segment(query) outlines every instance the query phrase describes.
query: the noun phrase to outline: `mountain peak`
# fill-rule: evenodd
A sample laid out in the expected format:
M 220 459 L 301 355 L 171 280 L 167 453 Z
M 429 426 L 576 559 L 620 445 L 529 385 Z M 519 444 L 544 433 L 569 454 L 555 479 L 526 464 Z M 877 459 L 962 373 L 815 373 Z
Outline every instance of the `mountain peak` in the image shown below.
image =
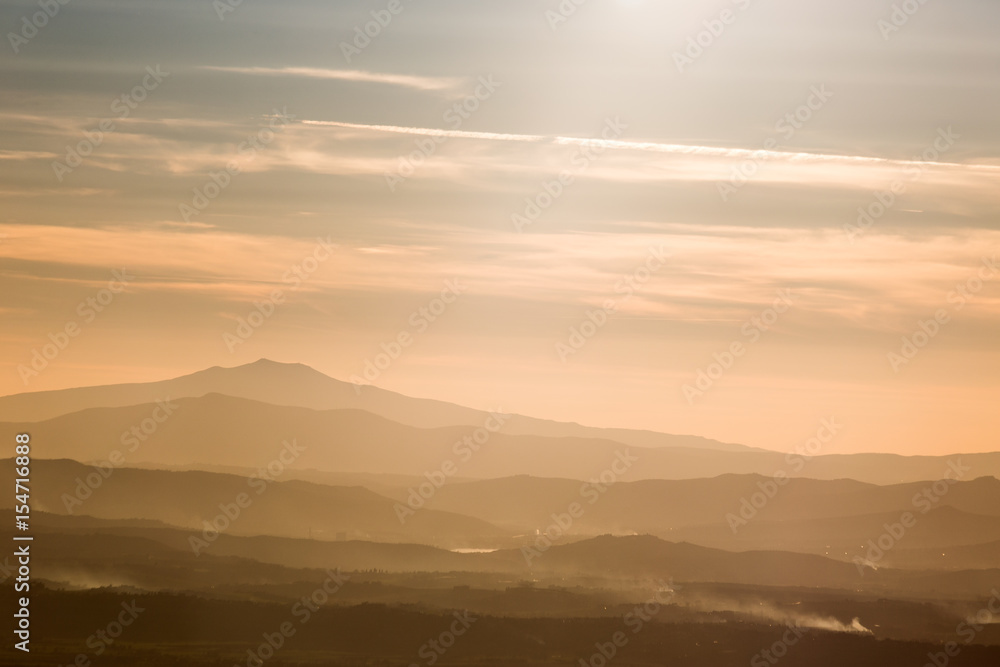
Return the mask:
M 321 378 L 327 382 L 338 384 L 348 384 L 331 377 L 305 364 L 294 362 L 282 362 L 262 357 L 255 361 L 236 366 L 215 366 L 204 371 L 197 372 L 188 377 L 197 376 L 204 373 L 220 374 L 238 376 L 248 373 L 259 374 L 264 373 L 275 374 L 280 373 L 286 376 L 309 376 L 313 378 Z
M 257 360 L 243 365 L 246 366 L 269 367 L 295 367 L 308 368 L 311 370 L 316 370 L 304 364 L 296 362 L 281 362 L 262 357 Z

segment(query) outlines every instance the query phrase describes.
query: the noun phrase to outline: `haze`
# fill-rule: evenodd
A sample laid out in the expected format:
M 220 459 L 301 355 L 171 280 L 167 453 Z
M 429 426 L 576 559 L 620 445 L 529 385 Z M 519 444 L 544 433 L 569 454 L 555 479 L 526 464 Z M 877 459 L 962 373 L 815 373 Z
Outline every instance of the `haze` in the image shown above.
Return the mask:
M 427 0 L 406 9 L 359 54 L 343 48 L 377 8 L 338 2 L 246 3 L 219 18 L 209 2 L 147 0 L 126 13 L 103 2 L 75 0 L 28 42 L 0 60 L 2 289 L 1 392 L 12 393 L 127 381 L 153 381 L 215 365 L 237 365 L 263 357 L 306 364 L 341 380 L 356 376 L 453 279 L 466 290 L 373 384 L 413 395 L 599 426 L 650 428 L 785 451 L 804 441 L 823 417 L 834 415 L 848 425 L 836 450 L 934 454 L 995 449 L 1000 301 L 992 273 L 959 309 L 953 293 L 996 256 L 999 170 L 997 5 L 979 1 L 928 3 L 899 30 L 883 36 L 877 22 L 890 15 L 891 3 L 735 3 L 725 33 L 680 72 L 675 54 L 727 5 L 592 1 L 556 26 L 537 2 L 474 3 Z M 37 378 L 18 373 L 41 348 L 123 267 L 136 278 Z M 751 342 L 741 328 L 771 305 L 780 290 L 791 290 L 793 304 L 704 395 L 690 403 L 682 391 L 734 341 Z M 276 288 L 288 298 L 252 337 L 230 349 L 223 337 Z M 584 348 L 563 360 L 556 346 L 609 298 L 619 307 Z M 944 308 L 950 319 L 914 359 L 894 369 L 888 356 Z M 226 163 L 241 156 L 242 171 L 204 210 L 183 209 Z M 80 166 L 67 171 L 52 167 L 107 117 L 116 123 Z M 853 239 L 847 229 L 898 178 L 905 187 L 886 213 Z M 565 170 L 574 182 L 527 227 L 513 222 Z M 337 246 L 294 291 L 283 276 L 315 251 L 318 237 Z M 403 181 L 388 177 L 437 130 L 455 130 Z M 647 261 L 652 247 L 667 257 L 627 301 L 615 286 Z M 755 150 L 771 148 L 748 182 L 723 196 L 720 190 Z M 598 139 L 610 121 L 618 125 L 602 155 L 580 167 L 581 140 Z M 112 103 L 144 80 L 151 87 L 124 119 Z M 238 145 L 270 123 L 275 135 L 248 159 Z M 16 27 L 31 3 L 9 2 L 0 7 L 0 23 Z M 453 110 L 478 89 L 481 98 L 471 114 Z M 804 123 L 785 118 L 811 103 Z

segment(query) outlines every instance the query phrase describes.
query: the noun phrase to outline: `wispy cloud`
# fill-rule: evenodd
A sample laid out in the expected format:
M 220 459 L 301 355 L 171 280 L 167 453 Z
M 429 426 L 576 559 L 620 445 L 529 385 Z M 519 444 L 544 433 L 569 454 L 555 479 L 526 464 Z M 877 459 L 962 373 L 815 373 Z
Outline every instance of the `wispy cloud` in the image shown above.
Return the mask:
M 44 159 L 51 159 L 57 156 L 55 153 L 36 151 L 0 150 L 0 160 L 21 160 Z
M 432 91 L 448 90 L 454 88 L 461 83 L 461 79 L 444 77 L 432 77 L 350 70 L 303 67 L 284 67 L 280 68 L 256 67 L 201 66 L 199 69 L 248 75 L 267 76 L 281 76 L 323 79 L 402 86 L 419 90 Z
M 105 195 L 113 194 L 114 190 L 99 188 L 89 188 L 85 187 L 75 188 L 54 187 L 50 188 L 15 189 L 0 188 L 0 197 L 71 197 Z
M 411 244 L 340 244 L 336 258 L 301 291 L 325 299 L 347 293 L 398 295 L 432 288 L 440 275 L 464 275 L 479 297 L 598 307 L 620 279 L 650 247 L 665 247 L 672 257 L 657 277 L 628 303 L 627 315 L 681 321 L 740 323 L 747 307 L 777 289 L 792 287 L 803 297 L 797 308 L 825 323 L 833 321 L 860 330 L 890 330 L 899 323 L 917 319 L 941 306 L 947 291 L 1000 247 L 1000 231 L 955 228 L 950 234 L 923 238 L 875 235 L 848 254 L 843 253 L 840 230 L 790 230 L 783 228 L 706 227 L 698 224 L 660 224 L 655 231 L 625 235 L 602 233 L 512 235 L 501 232 L 467 233 L 460 248 L 441 243 L 433 232 Z M 316 239 L 271 235 L 254 236 L 198 226 L 195 230 L 166 223 L 158 226 L 93 228 L 1 223 L 0 259 L 14 259 L 43 266 L 92 267 L 126 266 L 146 277 L 140 289 L 164 292 L 200 292 L 236 302 L 258 297 L 262 291 L 281 284 L 282 274 L 312 251 Z M 977 315 L 995 317 L 1000 311 L 1000 298 L 983 292 L 976 300 Z
M 553 141 L 554 138 L 541 135 L 533 135 L 436 129 L 430 128 L 362 124 L 333 121 L 304 120 L 302 124 L 318 126 L 326 126 L 365 130 L 391 133 L 456 138 L 479 139 L 531 143 Z
M 630 141 L 589 138 L 467 131 L 416 127 L 360 124 L 334 121 L 302 120 L 304 125 L 327 126 L 402 134 L 529 143 L 549 143 L 565 146 L 589 146 L 625 150 L 722 158 L 789 161 L 798 162 L 833 162 L 849 164 L 881 165 L 901 168 L 911 166 L 929 166 L 1000 173 L 1000 165 L 892 159 L 868 156 L 768 150 Z

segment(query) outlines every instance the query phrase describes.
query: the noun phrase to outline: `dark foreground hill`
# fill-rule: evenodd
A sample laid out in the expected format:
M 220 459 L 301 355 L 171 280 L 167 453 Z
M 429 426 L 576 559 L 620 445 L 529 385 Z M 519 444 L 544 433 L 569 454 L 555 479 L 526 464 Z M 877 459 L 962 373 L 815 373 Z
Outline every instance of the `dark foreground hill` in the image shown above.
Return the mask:
M 672 619 L 666 622 L 657 613 L 631 617 L 584 619 L 524 619 L 474 615 L 466 611 L 431 612 L 374 605 L 343 607 L 324 605 L 310 611 L 300 603 L 213 600 L 183 595 L 133 593 L 122 591 L 63 592 L 40 589 L 34 595 L 36 641 L 30 654 L 15 653 L 6 644 L 0 653 L 0 665 L 72 665 L 79 655 L 92 664 L 122 667 L 128 665 L 226 667 L 257 664 L 262 655 L 266 665 L 453 665 L 524 664 L 574 666 L 601 658 L 602 649 L 619 665 L 683 664 L 704 667 L 731 667 L 769 663 L 765 656 L 782 655 L 781 664 L 793 667 L 883 667 L 887 665 L 920 665 L 943 647 L 935 644 L 876 639 L 868 634 L 815 630 L 790 631 L 788 627 L 754 622 L 736 614 L 688 614 L 690 620 Z M 1000 646 L 965 645 L 949 665 L 983 667 L 1000 662 Z M 13 604 L 11 589 L 5 586 L 3 605 Z M 124 612 L 130 625 L 113 627 Z M 115 640 L 106 633 L 111 626 Z
M 295 569 L 376 570 L 389 573 L 437 572 L 493 575 L 509 583 L 537 580 L 576 581 L 587 587 L 612 589 L 653 581 L 697 582 L 757 586 L 788 586 L 856 592 L 903 598 L 919 596 L 944 600 L 975 599 L 996 587 L 998 569 L 947 572 L 930 570 L 897 570 L 889 568 L 861 571 L 853 564 L 813 555 L 774 551 L 730 552 L 683 543 L 670 543 L 651 536 L 615 537 L 607 536 L 567 543 L 555 542 L 550 548 L 508 549 L 485 553 L 457 553 L 422 545 L 376 543 L 359 541 L 333 542 L 275 537 L 253 537 L 222 534 L 195 552 L 191 540 L 203 538 L 203 534 L 155 524 L 101 520 L 84 517 L 58 517 L 36 512 L 34 522 L 40 544 L 47 545 L 46 558 L 38 562 L 37 576 L 87 586 L 130 585 L 153 590 L 196 590 L 217 578 L 234 584 L 237 580 L 228 568 L 219 559 L 240 559 L 240 573 L 246 583 L 269 581 L 276 571 L 253 572 L 253 563 Z M 11 512 L 0 512 L 0 518 L 12 518 Z

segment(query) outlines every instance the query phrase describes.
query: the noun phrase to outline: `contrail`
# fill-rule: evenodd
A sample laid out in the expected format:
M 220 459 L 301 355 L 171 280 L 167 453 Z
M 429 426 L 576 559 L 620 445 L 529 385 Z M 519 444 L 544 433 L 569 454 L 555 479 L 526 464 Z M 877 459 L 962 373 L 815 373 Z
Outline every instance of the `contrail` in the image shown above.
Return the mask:
M 789 161 L 818 162 L 833 162 L 898 166 L 928 166 L 991 171 L 1000 171 L 999 165 L 968 164 L 948 162 L 897 159 L 849 155 L 782 151 L 642 142 L 587 138 L 484 132 L 384 125 L 361 124 L 333 121 L 302 120 L 303 125 L 328 126 L 391 133 L 438 137 L 531 143 L 549 143 L 560 145 L 592 146 L 623 150 L 729 158 L 743 158 L 757 160 L 781 159 Z

